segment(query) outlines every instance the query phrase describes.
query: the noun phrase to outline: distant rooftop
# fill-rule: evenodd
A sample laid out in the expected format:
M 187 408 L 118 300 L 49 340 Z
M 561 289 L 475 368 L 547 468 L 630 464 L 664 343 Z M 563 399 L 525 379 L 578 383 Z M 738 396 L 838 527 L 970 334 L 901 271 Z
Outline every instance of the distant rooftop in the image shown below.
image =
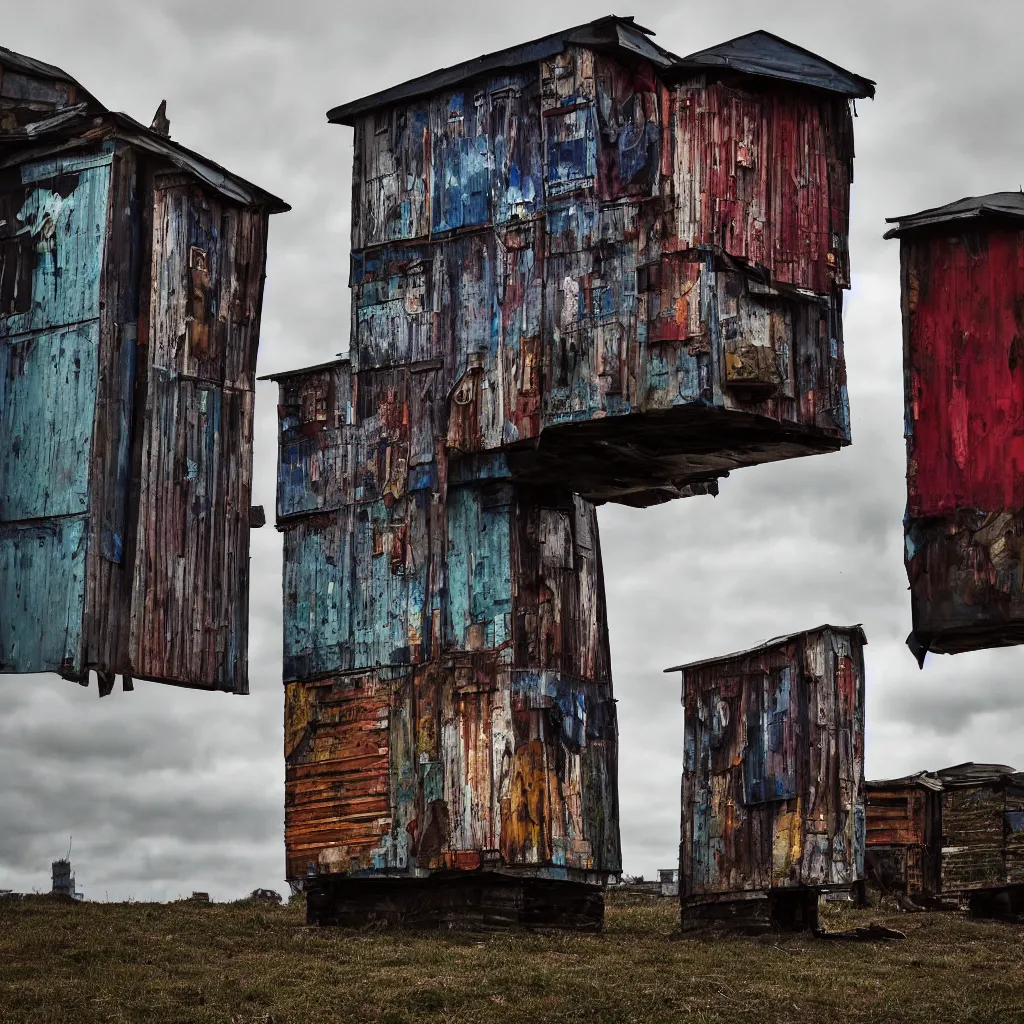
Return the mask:
M 918 213 L 885 219 L 887 223 L 897 224 L 885 233 L 884 238 L 901 237 L 912 232 L 952 223 L 986 218 L 1016 221 L 1024 220 L 1024 191 L 1012 192 L 1000 192 L 978 197 L 966 197 L 944 206 L 924 210 Z
M 329 122 L 353 126 L 357 118 L 373 111 L 436 93 L 480 76 L 533 63 L 559 54 L 573 44 L 634 59 L 645 58 L 667 79 L 700 71 L 723 71 L 782 80 L 854 98 L 874 97 L 875 82 L 852 73 L 805 49 L 765 31 L 755 31 L 682 58 L 654 43 L 652 31 L 636 24 L 633 18 L 612 15 L 423 75 L 403 83 L 332 108 L 327 115 Z

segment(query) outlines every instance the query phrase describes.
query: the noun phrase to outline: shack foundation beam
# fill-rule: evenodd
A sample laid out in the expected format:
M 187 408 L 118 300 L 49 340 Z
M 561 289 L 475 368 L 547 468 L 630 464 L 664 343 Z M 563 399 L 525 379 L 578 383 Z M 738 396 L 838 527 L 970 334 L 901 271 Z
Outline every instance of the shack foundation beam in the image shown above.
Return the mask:
M 681 906 L 681 931 L 685 933 L 715 930 L 732 930 L 752 934 L 778 931 L 791 932 L 818 930 L 818 903 L 820 892 L 816 887 L 774 890 L 738 895 L 719 899 L 683 900 Z
M 593 933 L 603 930 L 604 898 L 602 887 L 576 882 L 474 874 L 467 876 L 397 879 L 391 878 L 321 879 L 306 885 L 307 924 L 358 927 L 481 930 L 549 929 Z

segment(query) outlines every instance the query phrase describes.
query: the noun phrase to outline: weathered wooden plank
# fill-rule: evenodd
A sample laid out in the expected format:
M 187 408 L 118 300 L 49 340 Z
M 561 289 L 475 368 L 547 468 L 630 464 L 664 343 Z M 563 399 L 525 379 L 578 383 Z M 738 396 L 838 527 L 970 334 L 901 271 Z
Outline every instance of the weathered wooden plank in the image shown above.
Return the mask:
M 0 523 L 0 672 L 56 672 L 77 679 L 82 671 L 82 622 L 85 592 L 86 519 L 83 515 L 23 523 Z

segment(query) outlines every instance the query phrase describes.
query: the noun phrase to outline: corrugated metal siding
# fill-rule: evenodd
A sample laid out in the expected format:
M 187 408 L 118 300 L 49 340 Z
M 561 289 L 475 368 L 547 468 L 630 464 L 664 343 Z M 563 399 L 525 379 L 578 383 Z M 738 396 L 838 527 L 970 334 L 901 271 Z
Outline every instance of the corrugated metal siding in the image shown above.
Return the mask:
M 912 235 L 902 240 L 905 358 L 908 503 L 906 561 L 912 592 L 915 632 L 926 649 L 950 653 L 1024 641 L 1024 590 L 1017 553 L 1024 524 L 1024 495 L 1019 468 L 1024 462 L 1024 359 L 1020 297 L 1024 292 L 1024 233 L 998 226 L 987 226 L 955 236 Z
M 737 656 L 684 669 L 685 744 L 682 801 L 681 891 L 686 898 L 790 887 L 847 884 L 862 876 L 864 849 L 863 761 L 864 711 L 863 660 L 859 632 L 834 631 L 811 632 L 749 657 Z

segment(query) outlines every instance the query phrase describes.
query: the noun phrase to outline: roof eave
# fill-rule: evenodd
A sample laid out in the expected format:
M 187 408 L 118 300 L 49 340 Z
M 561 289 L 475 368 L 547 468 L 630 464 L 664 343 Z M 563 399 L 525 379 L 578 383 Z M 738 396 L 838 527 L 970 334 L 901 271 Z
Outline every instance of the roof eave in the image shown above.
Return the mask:
M 485 54 L 467 61 L 433 71 L 400 84 L 332 108 L 326 113 L 329 123 L 353 126 L 358 118 L 381 108 L 419 99 L 489 73 L 527 65 L 562 52 L 570 45 L 579 45 L 597 49 L 624 50 L 649 60 L 663 70 L 674 66 L 678 58 L 652 41 L 653 32 L 637 24 L 630 18 L 613 15 L 536 39 L 516 46 Z
M 826 631 L 849 632 L 858 631 L 862 645 L 866 646 L 868 642 L 861 623 L 845 626 L 826 623 L 817 626 L 772 638 L 752 648 L 716 657 L 701 659 L 663 669 L 664 674 L 752 656 L 775 647 L 781 646 L 803 635 Z

